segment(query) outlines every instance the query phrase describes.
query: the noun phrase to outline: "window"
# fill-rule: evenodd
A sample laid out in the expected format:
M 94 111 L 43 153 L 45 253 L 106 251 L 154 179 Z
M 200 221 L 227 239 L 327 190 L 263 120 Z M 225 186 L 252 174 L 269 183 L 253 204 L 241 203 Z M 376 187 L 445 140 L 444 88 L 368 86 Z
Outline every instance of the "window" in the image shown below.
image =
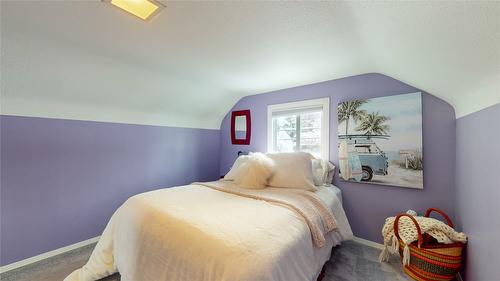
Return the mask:
M 268 105 L 268 152 L 288 152 L 301 151 L 308 152 L 319 158 L 325 159 L 329 159 L 329 98 L 323 98 L 319 99 L 309 100 L 282 104 Z

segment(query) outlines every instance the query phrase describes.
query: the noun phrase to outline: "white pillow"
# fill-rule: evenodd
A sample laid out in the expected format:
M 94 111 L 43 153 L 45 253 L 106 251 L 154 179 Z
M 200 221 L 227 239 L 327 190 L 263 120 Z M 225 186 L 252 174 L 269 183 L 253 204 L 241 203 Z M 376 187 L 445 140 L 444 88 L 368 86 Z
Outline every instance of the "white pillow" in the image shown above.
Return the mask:
M 332 184 L 334 175 L 335 175 L 335 167 L 331 162 L 327 161 L 326 171 L 327 169 L 328 171 L 325 181 L 325 185 L 329 185 Z
M 312 166 L 311 159 L 313 158 L 311 154 L 303 152 L 295 152 L 291 153 L 271 153 L 265 154 L 275 162 L 274 171 L 269 181 L 269 186 L 276 187 L 292 188 L 303 189 L 311 191 L 316 191 L 317 189 L 314 184 L 312 170 Z
M 328 169 L 325 169 L 324 165 L 324 161 L 320 159 L 312 159 L 311 161 L 312 165 L 312 169 L 314 185 L 317 186 L 323 186 L 325 183 L 327 179 L 328 175 Z
M 317 159 L 316 158 L 311 160 L 312 162 L 312 168 L 314 184 L 317 186 L 329 185 L 332 183 L 335 172 L 335 167 L 332 163 L 327 160 Z
M 241 165 L 247 160 L 246 155 L 244 156 L 240 156 L 236 159 L 231 168 L 229 172 L 224 176 L 224 180 L 235 180 L 238 175 L 241 171 Z
M 261 189 L 266 187 L 269 177 L 273 174 L 274 162 L 270 158 L 265 155 L 261 153 L 251 153 L 247 156 L 242 156 L 244 160 L 238 168 L 234 182 L 238 185 L 245 188 L 254 189 Z

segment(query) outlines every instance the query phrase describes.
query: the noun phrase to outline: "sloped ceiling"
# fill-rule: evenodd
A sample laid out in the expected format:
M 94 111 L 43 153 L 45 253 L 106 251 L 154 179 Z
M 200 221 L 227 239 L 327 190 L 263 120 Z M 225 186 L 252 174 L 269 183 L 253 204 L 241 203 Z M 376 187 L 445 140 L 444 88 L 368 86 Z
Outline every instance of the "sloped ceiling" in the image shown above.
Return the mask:
M 1 110 L 4 114 L 204 128 L 219 128 L 221 119 L 236 101 L 243 96 L 365 73 L 376 72 L 390 76 L 434 94 L 453 105 L 459 117 L 500 102 L 500 2 L 292 2 L 165 2 L 166 8 L 151 22 L 143 22 L 103 2 L 96 1 L 1 1 L 1 77 Z

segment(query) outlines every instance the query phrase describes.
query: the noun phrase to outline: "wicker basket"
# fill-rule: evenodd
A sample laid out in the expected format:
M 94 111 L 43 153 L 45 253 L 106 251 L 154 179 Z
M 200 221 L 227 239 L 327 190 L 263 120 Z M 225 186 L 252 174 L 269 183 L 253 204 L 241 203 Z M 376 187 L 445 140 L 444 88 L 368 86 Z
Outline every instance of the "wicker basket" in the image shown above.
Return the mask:
M 420 281 L 445 281 L 454 279 L 457 273 L 460 271 L 462 259 L 462 251 L 464 244 L 460 242 L 449 244 L 445 244 L 439 243 L 433 238 L 428 235 L 422 235 L 421 230 L 417 222 L 412 215 L 405 214 L 401 214 L 396 217 L 394 224 L 394 232 L 399 242 L 399 251 L 402 259 L 405 243 L 400 239 L 398 225 L 399 219 L 404 216 L 408 217 L 412 220 L 416 227 L 418 235 L 418 240 L 408 245 L 410 250 L 410 264 L 404 266 L 405 273 L 415 280 Z M 424 216 L 428 217 L 433 210 L 444 217 L 450 227 L 454 227 L 448 216 L 442 211 L 438 209 L 432 208 L 427 210 Z

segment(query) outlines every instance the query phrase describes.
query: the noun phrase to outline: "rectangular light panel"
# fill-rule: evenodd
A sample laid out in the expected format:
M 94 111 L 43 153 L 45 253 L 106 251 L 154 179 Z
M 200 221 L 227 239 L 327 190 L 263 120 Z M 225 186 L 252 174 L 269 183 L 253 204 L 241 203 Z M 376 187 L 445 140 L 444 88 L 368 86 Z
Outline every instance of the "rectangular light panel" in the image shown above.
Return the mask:
M 115 6 L 124 10 L 144 20 L 147 20 L 160 9 L 160 5 L 154 2 L 147 0 L 111 0 L 110 3 Z

